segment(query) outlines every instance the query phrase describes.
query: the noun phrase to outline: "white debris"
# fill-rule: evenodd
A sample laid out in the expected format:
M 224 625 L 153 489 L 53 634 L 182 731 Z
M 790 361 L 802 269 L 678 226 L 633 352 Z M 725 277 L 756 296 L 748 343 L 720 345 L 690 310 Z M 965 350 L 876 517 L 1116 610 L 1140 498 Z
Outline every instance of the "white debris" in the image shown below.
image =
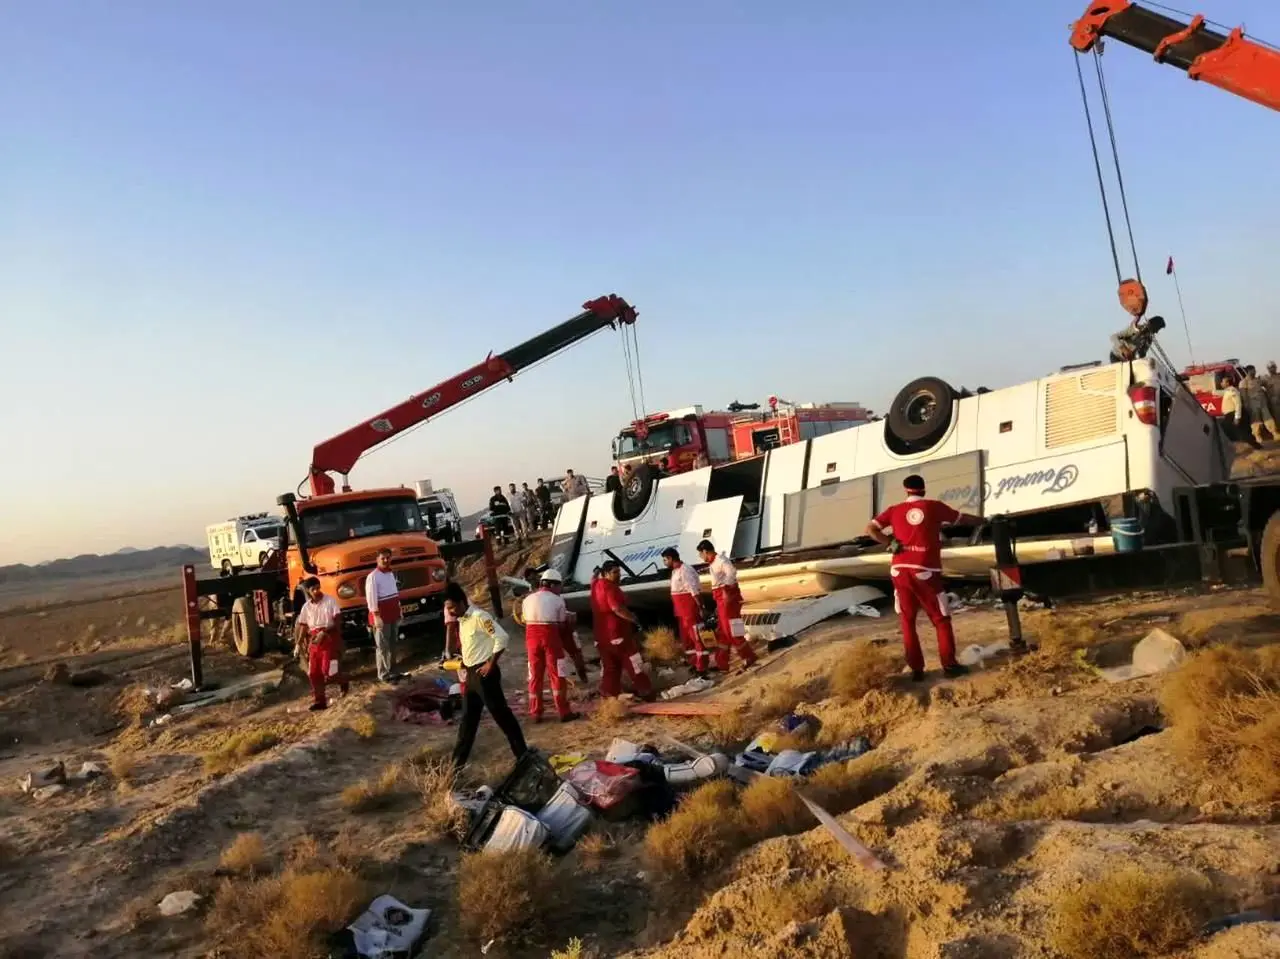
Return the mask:
M 85 761 L 82 765 L 78 773 L 76 778 L 83 779 L 91 779 L 103 775 L 104 771 L 100 765 L 91 761 Z
M 66 780 L 65 764 L 61 760 L 55 764 L 36 770 L 31 771 L 18 782 L 23 792 L 30 793 L 40 788 L 55 784 L 64 784 Z
M 856 604 L 848 607 L 847 611 L 848 615 L 855 616 L 862 616 L 872 618 L 881 618 L 881 612 L 876 608 L 868 604 Z
M 1108 682 L 1118 682 L 1153 675 L 1170 670 L 1181 664 L 1187 655 L 1185 647 L 1177 638 L 1157 627 L 1153 629 L 1134 647 L 1131 663 L 1124 666 L 1098 670 Z
M 55 796 L 65 791 L 67 787 L 62 784 L 53 784 L 35 789 L 30 793 L 36 802 L 42 802 Z
M 390 895 L 383 895 L 376 898 L 367 909 L 347 928 L 352 932 L 356 952 L 366 959 L 391 959 L 391 957 L 412 955 L 423 935 L 430 916 L 430 910 L 412 908 Z
M 158 905 L 158 910 L 162 916 L 169 917 L 180 915 L 188 911 L 198 903 L 201 897 L 192 890 L 184 890 L 167 894 Z

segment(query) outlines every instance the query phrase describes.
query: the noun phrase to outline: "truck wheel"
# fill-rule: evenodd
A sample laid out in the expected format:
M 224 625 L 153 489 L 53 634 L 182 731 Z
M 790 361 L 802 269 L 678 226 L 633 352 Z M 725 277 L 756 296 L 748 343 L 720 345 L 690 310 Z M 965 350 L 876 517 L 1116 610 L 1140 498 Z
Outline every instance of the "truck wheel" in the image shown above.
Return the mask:
M 1269 519 L 1264 529 L 1260 550 L 1260 562 L 1264 586 L 1273 605 L 1280 608 L 1280 512 L 1275 512 Z
M 261 552 L 258 557 L 258 567 L 265 567 L 268 557 L 268 552 Z
M 253 600 L 249 597 L 238 597 L 233 601 L 231 618 L 233 641 L 237 652 L 242 656 L 255 659 L 263 654 L 262 630 L 257 620 Z
M 224 577 L 228 577 L 232 575 L 233 570 L 230 560 L 223 559 L 221 566 L 220 575 Z
M 613 513 L 618 520 L 629 520 L 637 518 L 646 508 L 651 498 L 656 481 L 656 471 L 649 464 L 642 464 L 633 469 L 627 479 L 613 494 Z
M 907 384 L 894 398 L 886 420 L 886 429 L 907 452 L 920 452 L 933 447 L 944 437 L 952 422 L 955 391 L 944 381 L 935 377 L 921 377 Z

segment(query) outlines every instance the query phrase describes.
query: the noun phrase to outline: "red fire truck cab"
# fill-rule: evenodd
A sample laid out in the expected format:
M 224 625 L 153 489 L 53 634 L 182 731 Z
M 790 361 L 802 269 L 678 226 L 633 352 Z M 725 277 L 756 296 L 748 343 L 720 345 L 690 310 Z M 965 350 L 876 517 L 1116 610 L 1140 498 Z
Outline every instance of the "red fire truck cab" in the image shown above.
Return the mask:
M 767 407 L 734 403 L 725 411 L 705 411 L 699 405 L 649 415 L 623 429 L 613 442 L 613 460 L 621 466 L 647 464 L 668 475 L 760 455 L 771 449 L 872 421 L 872 412 L 857 403 L 793 404 L 770 396 Z
M 1217 386 L 1219 377 L 1225 377 L 1230 384 L 1238 387 L 1244 373 L 1238 359 L 1233 358 L 1210 363 L 1188 366 L 1179 375 L 1195 395 L 1200 404 L 1209 414 L 1216 417 L 1221 416 L 1222 391 Z

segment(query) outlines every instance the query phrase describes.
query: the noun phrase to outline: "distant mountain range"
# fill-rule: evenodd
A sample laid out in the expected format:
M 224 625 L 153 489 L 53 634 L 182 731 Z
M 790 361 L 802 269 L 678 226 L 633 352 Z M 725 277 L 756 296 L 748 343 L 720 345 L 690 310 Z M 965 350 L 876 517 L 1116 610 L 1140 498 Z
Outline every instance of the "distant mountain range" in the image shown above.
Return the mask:
M 0 566 L 0 585 L 36 584 L 93 577 L 141 573 L 179 567 L 187 563 L 208 563 L 208 552 L 183 545 L 145 549 L 126 547 L 108 555 L 88 554 L 51 561 L 35 565 L 19 564 Z

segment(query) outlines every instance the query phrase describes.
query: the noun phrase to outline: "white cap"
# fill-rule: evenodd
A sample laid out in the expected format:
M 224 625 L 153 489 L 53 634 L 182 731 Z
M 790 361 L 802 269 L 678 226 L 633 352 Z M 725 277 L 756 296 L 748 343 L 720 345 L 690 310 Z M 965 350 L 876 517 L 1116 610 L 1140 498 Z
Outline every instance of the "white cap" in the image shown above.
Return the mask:
M 553 568 L 549 568 L 540 574 L 540 582 L 544 582 L 563 583 L 563 578 L 559 571 Z

